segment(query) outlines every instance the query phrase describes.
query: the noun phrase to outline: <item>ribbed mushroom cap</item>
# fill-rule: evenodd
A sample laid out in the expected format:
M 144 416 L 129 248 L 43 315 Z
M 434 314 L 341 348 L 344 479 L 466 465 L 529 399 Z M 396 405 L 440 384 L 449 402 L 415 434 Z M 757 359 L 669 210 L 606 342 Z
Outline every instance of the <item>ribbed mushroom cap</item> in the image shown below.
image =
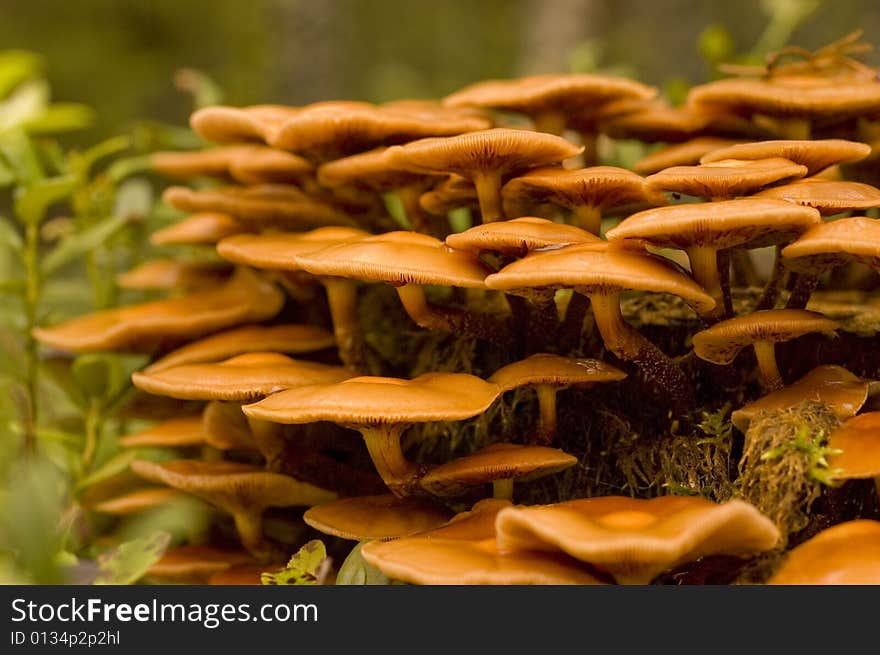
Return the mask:
M 177 223 L 153 232 L 149 241 L 154 245 L 186 245 L 213 244 L 225 237 L 248 231 L 248 227 L 236 219 L 226 214 L 209 212 L 193 214 Z
M 379 146 L 403 143 L 425 137 L 454 135 L 489 128 L 491 124 L 490 120 L 467 112 L 432 110 L 397 107 L 379 107 L 363 103 L 353 106 L 350 102 L 337 107 L 330 103 L 318 103 L 301 111 L 287 120 L 271 138 L 270 144 L 274 147 L 299 153 L 313 160 L 324 161 L 362 152 Z
M 473 254 L 452 250 L 441 241 L 428 235 L 405 231 L 397 231 L 344 242 L 296 256 L 296 262 L 302 270 L 315 275 L 337 276 L 358 280 L 393 284 L 440 285 L 476 288 L 483 287 L 483 280 L 489 271 Z
M 415 584 L 600 584 L 600 580 L 570 558 L 559 553 L 501 552 L 495 544 L 495 522 L 499 511 L 512 505 L 507 501 L 488 499 L 475 504 L 472 510 L 457 515 L 444 526 L 408 537 L 390 541 L 374 541 L 364 545 L 360 551 L 365 560 L 393 579 Z
M 827 405 L 839 418 L 847 418 L 855 415 L 867 400 L 869 388 L 868 382 L 854 375 L 842 367 L 834 365 L 823 365 L 813 369 L 799 380 L 781 389 L 768 394 L 757 400 L 733 412 L 731 416 L 733 425 L 742 432 L 746 431 L 751 420 L 759 411 L 791 408 L 809 399 Z
M 219 450 L 237 450 L 254 451 L 258 449 L 247 420 L 242 412 L 240 403 L 217 401 L 209 401 L 202 413 L 202 427 L 206 443 Z
M 319 250 L 331 245 L 370 236 L 368 232 L 357 228 L 347 227 L 325 227 L 307 232 L 246 234 L 237 235 L 224 239 L 217 244 L 217 251 L 220 256 L 230 261 L 263 269 L 292 270 L 300 270 L 296 257 L 301 254 Z
M 190 125 L 195 132 L 207 140 L 222 143 L 239 142 L 246 141 L 267 142 L 271 136 L 286 119 L 297 114 L 299 110 L 295 108 L 277 105 L 258 105 L 244 108 L 224 106 L 213 106 L 199 109 L 190 116 Z
M 451 513 L 441 506 L 411 497 L 401 498 L 388 494 L 380 495 L 345 498 L 310 508 L 303 515 L 304 522 L 320 532 L 344 539 L 359 541 L 374 539 L 386 540 L 405 536 L 438 527 L 448 521 Z
M 131 376 L 135 386 L 149 393 L 191 400 L 250 401 L 295 386 L 332 383 L 348 379 L 351 375 L 347 368 L 306 361 L 295 360 L 279 353 L 269 352 L 250 352 L 216 363 L 186 364 L 149 373 L 137 372 Z
M 880 220 L 863 217 L 850 217 L 815 225 L 781 251 L 786 265 L 794 270 L 807 271 L 816 270 L 853 260 L 863 263 L 876 269 L 880 267 Z
M 868 144 L 839 139 L 825 139 L 823 140 L 773 140 L 736 144 L 714 150 L 702 156 L 699 163 L 706 164 L 728 159 L 749 160 L 759 160 L 769 158 L 783 158 L 807 167 L 807 175 L 811 176 L 833 165 L 856 162 L 870 155 L 871 148 Z
M 443 101 L 445 105 L 456 107 L 474 106 L 529 114 L 549 110 L 572 112 L 589 105 L 603 104 L 618 99 L 649 99 L 656 95 L 657 89 L 626 78 L 592 74 L 548 74 L 511 79 L 495 79 L 478 82 L 447 96 Z
M 156 259 L 147 261 L 132 269 L 116 276 L 116 283 L 120 288 L 135 290 L 165 290 L 178 289 L 193 290 L 219 286 L 230 276 L 231 267 L 222 263 L 210 262 L 190 262 L 173 259 Z
M 430 191 L 423 193 L 420 197 L 419 202 L 422 208 L 430 214 L 438 216 L 446 215 L 450 211 L 462 207 L 478 207 L 479 203 L 476 188 L 470 180 L 459 175 L 451 174 Z
M 643 157 L 633 165 L 633 170 L 641 175 L 649 175 L 674 166 L 685 166 L 698 164 L 703 156 L 715 150 L 737 144 L 740 141 L 715 137 L 696 137 L 685 142 L 663 146 Z
M 849 585 L 880 584 L 880 521 L 861 519 L 841 523 L 826 529 L 790 551 L 782 565 L 767 582 L 772 585 Z
M 561 450 L 542 446 L 497 443 L 485 447 L 471 454 L 451 461 L 433 469 L 419 480 L 421 487 L 430 493 L 440 496 L 454 496 L 462 494 L 470 487 L 482 485 L 500 480 L 510 479 L 524 481 L 556 473 L 577 464 L 577 458 Z
M 42 344 L 70 352 L 87 352 L 113 350 L 151 351 L 160 343 L 192 338 L 243 323 L 269 319 L 279 311 L 284 301 L 283 294 L 272 284 L 246 269 L 239 269 L 227 283 L 221 287 L 164 300 L 116 308 L 74 318 L 54 326 L 34 329 L 33 336 Z
M 353 218 L 332 206 L 310 197 L 294 186 L 265 184 L 246 187 L 209 188 L 196 190 L 185 187 L 169 187 L 163 194 L 163 200 L 175 208 L 189 212 L 219 212 L 228 214 L 248 225 L 269 225 L 296 228 L 318 227 L 322 225 L 354 225 Z
M 270 396 L 259 402 L 244 406 L 246 416 L 273 422 L 295 424 L 325 420 L 347 425 L 404 424 L 424 422 L 461 420 L 483 413 L 501 393 L 497 386 L 473 375 L 441 372 L 424 374 L 411 380 L 383 377 L 364 376 L 352 378 L 333 384 L 320 384 L 293 388 Z
M 305 324 L 269 325 L 251 325 L 239 327 L 212 335 L 186 345 L 166 355 L 144 369 L 144 373 L 153 373 L 180 365 L 207 362 L 215 362 L 245 353 L 261 351 L 295 354 L 313 352 L 334 346 L 335 338 L 331 333 L 317 326 Z
M 190 151 L 165 151 L 155 152 L 149 155 L 149 161 L 153 170 L 167 177 L 182 180 L 186 180 L 198 177 L 212 177 L 226 179 L 230 178 L 229 169 L 230 163 L 236 155 L 249 150 L 250 146 L 235 145 Z
M 753 194 L 769 186 L 782 183 L 803 177 L 807 172 L 807 168 L 786 159 L 775 158 L 748 160 L 729 159 L 719 160 L 712 163 L 695 166 L 677 166 L 665 169 L 646 178 L 647 189 L 655 191 L 666 191 L 707 198 L 727 198 Z
M 830 449 L 842 451 L 837 454 L 829 455 L 827 459 L 832 478 L 840 480 L 868 478 L 880 478 L 880 412 L 869 412 L 851 418 L 829 436 L 827 445 Z
M 596 166 L 580 169 L 568 169 L 553 167 L 534 169 L 508 181 L 501 190 L 506 215 L 518 215 L 520 209 L 534 203 L 549 202 L 571 209 L 586 205 L 605 211 L 623 207 L 666 204 L 662 195 L 648 189 L 644 177 L 625 169 L 609 166 Z
M 707 555 L 749 555 L 771 549 L 779 539 L 779 530 L 751 504 L 738 500 L 718 504 L 699 497 L 661 497 L 648 500 L 612 496 L 574 500 L 546 506 L 512 507 L 501 510 L 496 519 L 498 547 L 504 550 L 560 551 L 608 571 L 621 583 L 646 584 L 662 571 Z
M 776 198 L 797 204 L 815 208 L 824 216 L 855 210 L 865 210 L 871 208 L 880 207 L 880 190 L 873 186 L 856 182 L 807 178 L 784 185 L 767 189 L 757 194 L 758 198 Z
M 147 571 L 147 577 L 160 579 L 192 581 L 197 580 L 203 582 L 211 575 L 235 565 L 253 562 L 252 556 L 244 551 L 221 550 L 215 547 L 200 545 L 183 545 L 167 550 Z
M 498 369 L 487 380 L 497 385 L 505 392 L 516 388 L 533 384 L 540 384 L 556 386 L 581 385 L 618 381 L 626 377 L 626 373 L 607 363 L 594 359 L 578 359 L 543 353 L 538 353 Z
M 199 446 L 206 443 L 205 437 L 202 427 L 202 415 L 167 419 L 145 430 L 119 438 L 118 443 L 124 448 L 153 447 L 184 447 Z
M 126 516 L 157 508 L 187 497 L 185 493 L 168 487 L 150 487 L 136 490 L 117 497 L 99 502 L 89 507 L 90 510 L 100 513 L 115 516 Z
M 537 252 L 510 264 L 497 273 L 490 275 L 485 279 L 487 288 L 501 290 L 542 287 L 554 287 L 575 288 L 587 294 L 597 291 L 611 292 L 629 290 L 645 291 L 678 295 L 698 312 L 710 310 L 714 305 L 714 300 L 692 279 L 663 260 L 645 253 L 608 248 L 598 248 L 593 244 L 580 244 L 553 250 Z
M 388 148 L 378 148 L 370 151 L 331 161 L 323 164 L 318 168 L 317 177 L 319 184 L 328 188 L 351 186 L 372 191 L 384 191 L 396 189 L 422 181 L 432 177 L 422 173 L 415 173 L 401 168 L 393 163 L 388 155 Z
M 473 227 L 463 232 L 451 234 L 445 240 L 446 245 L 454 249 L 475 252 L 499 252 L 508 256 L 523 257 L 531 251 L 551 247 L 556 247 L 580 243 L 596 243 L 601 242 L 600 238 L 578 227 L 535 217 L 521 217 L 515 219 L 479 225 Z
M 206 462 L 195 460 L 178 460 L 159 463 L 147 460 L 136 460 L 130 465 L 134 472 L 148 481 L 166 485 L 199 497 L 225 511 L 232 513 L 242 510 L 260 510 L 269 507 L 308 506 L 329 502 L 337 497 L 335 493 L 298 480 L 290 476 L 268 472 L 259 467 L 227 461 Z
M 607 232 L 606 237 L 611 241 L 622 239 L 643 239 L 656 246 L 686 249 L 691 246 L 715 246 L 718 250 L 742 245 L 754 248 L 787 242 L 822 220 L 816 209 L 794 205 L 781 200 L 744 198 L 710 203 L 690 203 L 650 209 L 634 214 Z
M 574 145 L 562 138 L 548 134 L 526 130 L 502 128 L 494 128 L 445 138 L 426 138 L 389 149 L 388 157 L 395 165 L 418 172 L 433 173 L 455 173 L 470 179 L 477 172 L 494 170 L 502 177 L 534 167 L 558 163 L 581 152 L 583 147 Z

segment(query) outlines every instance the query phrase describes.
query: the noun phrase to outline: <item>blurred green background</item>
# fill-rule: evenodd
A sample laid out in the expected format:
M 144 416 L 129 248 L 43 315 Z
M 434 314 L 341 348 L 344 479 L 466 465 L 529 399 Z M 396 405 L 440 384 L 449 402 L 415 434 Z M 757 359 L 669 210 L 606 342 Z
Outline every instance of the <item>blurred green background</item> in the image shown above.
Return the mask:
M 1 0 L 0 48 L 24 48 L 42 53 L 56 100 L 76 100 L 97 108 L 100 124 L 80 137 L 86 142 L 126 129 L 136 117 L 181 122 L 191 105 L 171 84 L 175 70 L 188 65 L 205 71 L 221 85 L 230 104 L 265 102 L 300 104 L 322 99 L 350 98 L 378 101 L 401 97 L 437 97 L 480 78 L 566 70 L 613 69 L 659 85 L 677 76 L 690 84 L 704 80 L 709 72 L 698 45 L 706 26 L 724 26 L 730 38 L 729 47 L 739 54 L 762 46 L 759 40 L 791 42 L 813 49 L 861 26 L 868 41 L 877 41 L 880 34 L 880 2 L 869 0 L 448 0 L 430 3 L 406 0 L 185 0 Z M 799 12 L 810 14 L 799 22 L 785 19 Z M 878 64 L 876 53 L 867 61 Z

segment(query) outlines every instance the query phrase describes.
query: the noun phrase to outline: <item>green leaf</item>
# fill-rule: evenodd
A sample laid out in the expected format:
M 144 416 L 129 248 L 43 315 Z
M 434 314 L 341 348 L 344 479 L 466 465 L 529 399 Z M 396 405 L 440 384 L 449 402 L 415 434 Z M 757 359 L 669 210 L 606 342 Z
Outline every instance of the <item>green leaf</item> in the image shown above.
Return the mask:
M 86 105 L 78 103 L 55 103 L 45 108 L 41 113 L 23 121 L 22 126 L 29 132 L 41 134 L 54 134 L 74 131 L 90 127 L 95 121 L 95 113 L 93 109 Z
M 131 462 L 140 457 L 141 453 L 135 449 L 127 450 L 111 458 L 96 470 L 81 480 L 76 486 L 76 491 L 80 492 L 92 485 L 112 477 L 128 469 Z
M 102 159 L 115 155 L 131 147 L 132 141 L 130 137 L 124 135 L 120 135 L 106 140 L 93 146 L 82 153 L 76 152 L 72 152 L 69 157 L 69 168 L 72 173 L 79 175 L 83 177 L 87 177 L 94 165 Z
M 101 555 L 98 559 L 98 565 L 101 572 L 94 582 L 95 585 L 122 585 L 133 584 L 145 575 L 147 571 L 164 553 L 170 542 L 170 534 L 166 532 L 157 532 L 151 535 L 124 543 L 111 551 Z
M 713 67 L 722 62 L 729 60 L 734 54 L 736 46 L 732 36 L 725 26 L 718 24 L 712 24 L 704 28 L 699 37 L 698 43 L 698 47 L 700 54 L 706 63 Z
M 261 573 L 261 581 L 263 585 L 313 585 L 317 583 L 321 567 L 327 557 L 325 545 L 319 540 L 312 540 L 301 547 L 290 559 L 285 569 L 277 573 L 265 572 Z
M 49 207 L 71 195 L 80 180 L 74 175 L 64 175 L 38 180 L 20 190 L 15 196 L 15 212 L 25 224 L 41 223 L 44 219 Z
M 45 174 L 33 143 L 24 131 L 17 129 L 0 134 L 0 152 L 5 160 L 5 165 L 13 172 L 18 183 L 24 185 L 29 185 L 43 178 Z
M 34 52 L 23 50 L 8 50 L 0 52 L 0 98 L 6 97 L 13 89 L 26 80 L 36 76 L 40 73 L 43 66 L 43 60 L 41 56 Z
M 15 251 L 20 251 L 24 246 L 22 237 L 6 217 L 0 217 L 0 246 L 6 246 Z
M 63 266 L 73 261 L 102 244 L 127 224 L 127 219 L 122 216 L 112 216 L 105 219 L 85 230 L 65 238 L 50 252 L 46 255 L 41 264 L 41 269 L 44 276 L 49 276 Z
M 361 555 L 361 549 L 364 544 L 369 542 L 364 541 L 357 544 L 352 550 L 341 566 L 336 579 L 336 585 L 388 585 L 391 581 L 380 570 L 366 562 Z
M 44 80 L 30 80 L 20 85 L 9 95 L 7 99 L 0 103 L 0 132 L 25 125 L 29 121 L 36 119 L 45 113 L 49 103 L 49 84 Z
M 113 378 L 115 374 L 112 355 L 102 354 L 88 354 L 77 357 L 71 366 L 72 375 L 74 380 L 87 397 L 99 399 L 105 397 L 113 384 Z

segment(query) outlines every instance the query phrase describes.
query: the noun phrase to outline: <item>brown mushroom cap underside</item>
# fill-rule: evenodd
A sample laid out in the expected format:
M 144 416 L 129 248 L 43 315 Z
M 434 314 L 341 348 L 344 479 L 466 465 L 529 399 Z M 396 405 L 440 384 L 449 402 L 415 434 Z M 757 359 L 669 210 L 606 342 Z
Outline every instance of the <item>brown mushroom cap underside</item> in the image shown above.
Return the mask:
M 263 351 L 287 354 L 298 354 L 318 351 L 335 346 L 335 337 L 331 333 L 318 326 L 307 324 L 281 324 L 279 325 L 248 325 L 217 333 L 181 347 L 164 356 L 144 369 L 144 373 L 153 373 L 180 365 L 219 361 L 235 356 L 251 352 Z
M 155 152 L 149 155 L 149 161 L 152 169 L 163 176 L 180 180 L 186 180 L 198 177 L 214 177 L 229 179 L 229 164 L 232 158 L 238 153 L 249 149 L 248 145 L 233 145 L 192 151 L 163 151 Z
M 497 273 L 490 275 L 486 278 L 486 286 L 491 289 L 503 290 L 546 287 L 575 288 L 590 294 L 594 291 L 614 292 L 628 290 L 668 293 L 680 296 L 697 311 L 707 311 L 714 306 L 714 300 L 691 278 L 660 258 L 646 253 L 608 248 L 599 248 L 592 244 L 581 244 L 552 250 L 536 252 L 507 266 Z
M 244 407 L 245 414 L 253 418 L 280 423 L 308 423 L 325 420 L 348 425 L 404 424 L 445 420 L 461 420 L 480 414 L 488 408 L 501 392 L 497 386 L 473 375 L 452 373 L 427 373 L 411 380 L 367 376 L 357 377 L 334 384 L 311 385 L 286 390 Z
M 771 549 L 779 539 L 779 530 L 752 505 L 738 499 L 719 504 L 697 497 L 661 497 L 647 500 L 613 496 L 582 499 L 544 506 L 507 508 L 499 512 L 496 521 L 498 546 L 506 550 L 562 551 L 580 560 L 607 570 L 621 582 L 647 583 L 663 570 L 710 554 L 748 555 Z
M 522 257 L 534 250 L 583 243 L 601 243 L 600 238 L 576 226 L 558 223 L 543 218 L 533 217 L 521 217 L 510 220 L 478 225 L 463 232 L 452 234 L 446 237 L 445 244 L 454 249 L 475 252 L 499 252 L 508 256 Z
M 248 107 L 212 106 L 197 110 L 190 117 L 190 124 L 194 131 L 205 139 L 219 143 L 252 142 L 267 142 L 276 129 L 289 117 L 297 114 L 298 108 L 276 105 L 256 105 Z
M 490 171 L 501 176 L 534 167 L 558 163 L 582 152 L 583 148 L 554 135 L 527 130 L 503 128 L 495 128 L 444 138 L 426 138 L 389 149 L 388 157 L 395 165 L 417 172 L 434 173 L 455 173 L 469 178 L 477 171 Z
M 424 193 L 420 196 L 419 203 L 422 208 L 431 215 L 442 216 L 455 209 L 462 207 L 479 207 L 478 196 L 476 188 L 470 180 L 459 175 L 452 174 L 431 190 Z
M 410 284 L 423 285 L 429 284 L 476 288 L 483 287 L 483 280 L 489 271 L 473 254 L 450 249 L 442 241 L 427 235 L 405 231 L 397 231 L 336 244 L 294 258 L 302 270 L 317 275 L 344 277 L 371 282 L 384 282 L 396 285 Z
M 527 203 L 552 202 L 568 208 L 574 208 L 585 205 L 604 210 L 633 205 L 662 205 L 667 203 L 661 194 L 647 189 L 645 178 L 629 170 L 611 166 L 595 166 L 581 169 L 567 169 L 556 167 L 546 167 L 531 170 L 508 181 L 502 188 L 502 197 L 505 204 L 505 212 L 515 215 L 516 209 Z
M 216 177 L 224 179 L 233 179 L 246 184 L 254 184 L 268 182 L 278 182 L 283 183 L 294 182 L 314 172 L 314 166 L 309 161 L 290 153 L 263 146 L 252 144 L 224 146 L 197 151 L 177 151 L 153 153 L 150 157 L 150 162 L 154 170 L 168 177 L 185 180 L 197 177 Z
M 558 386 L 581 385 L 618 381 L 626 377 L 626 373 L 615 367 L 600 360 L 583 358 L 572 358 L 546 353 L 538 353 L 527 358 L 507 365 L 497 370 L 487 380 L 497 385 L 505 392 L 520 387 L 535 384 Z
M 784 562 L 767 582 L 772 585 L 847 585 L 880 584 L 880 521 L 861 519 L 841 523 L 826 529 L 789 552 Z
M 870 155 L 871 148 L 868 144 L 840 139 L 816 140 L 772 140 L 748 143 L 735 144 L 708 152 L 700 158 L 700 164 L 706 164 L 727 159 L 749 160 L 781 157 L 807 167 L 807 175 L 811 176 L 833 165 L 856 162 Z
M 211 575 L 235 565 L 252 562 L 254 557 L 243 551 L 226 550 L 204 545 L 181 545 L 168 550 L 147 570 L 147 576 L 153 578 L 177 580 L 205 580 Z
M 243 323 L 270 319 L 280 310 L 284 302 L 284 296 L 274 285 L 246 269 L 240 268 L 226 284 L 221 287 L 164 300 L 116 308 L 74 318 L 54 326 L 34 329 L 33 335 L 40 343 L 69 352 L 86 352 L 120 350 L 150 352 L 160 343 L 196 337 Z
M 177 223 L 153 232 L 149 241 L 154 245 L 190 245 L 213 244 L 225 237 L 248 231 L 248 227 L 236 219 L 226 214 L 214 212 L 204 212 L 193 214 Z
M 647 177 L 645 182 L 648 189 L 656 192 L 665 191 L 700 197 L 712 198 L 719 197 L 728 198 L 752 194 L 774 184 L 779 184 L 803 177 L 807 174 L 807 167 L 779 157 L 773 158 L 749 160 L 726 159 L 696 166 L 677 166 L 666 169 Z
M 869 412 L 851 418 L 833 432 L 828 439 L 828 448 L 841 452 L 827 456 L 827 461 L 832 478 L 840 480 L 867 478 L 880 478 L 880 412 Z
M 462 493 L 471 487 L 507 479 L 524 481 L 560 472 L 576 464 L 577 458 L 561 450 L 549 447 L 501 443 L 497 443 L 485 447 L 471 454 L 451 461 L 433 469 L 419 480 L 420 486 L 430 493 L 440 496 L 454 496 Z
M 633 170 L 640 175 L 649 175 L 674 166 L 697 165 L 703 156 L 718 149 L 727 147 L 742 142 L 718 137 L 697 137 L 681 143 L 666 145 L 644 156 L 633 165 Z
M 187 497 L 183 492 L 167 487 L 149 487 L 132 491 L 120 496 L 99 502 L 89 507 L 91 511 L 114 516 L 126 516 L 139 513 L 169 504 Z
M 254 451 L 259 450 L 246 417 L 241 410 L 241 404 L 235 402 L 209 401 L 202 413 L 202 425 L 206 442 L 211 446 L 219 450 L 233 450 Z
M 236 181 L 243 184 L 288 184 L 301 183 L 312 180 L 315 172 L 315 167 L 311 162 L 292 153 L 273 148 L 254 145 L 247 151 L 241 151 L 232 157 L 229 164 L 229 174 Z
M 820 270 L 826 266 L 845 262 L 848 259 L 853 259 L 875 268 L 880 268 L 880 220 L 864 217 L 849 217 L 816 225 L 805 232 L 797 239 L 781 250 L 785 265 L 796 270 Z
M 693 335 L 693 345 L 695 353 L 702 359 L 717 364 L 730 364 L 742 349 L 757 342 L 766 342 L 775 343 L 791 340 L 806 334 L 815 332 L 832 333 L 840 327 L 838 323 L 816 312 L 798 309 L 772 309 L 763 310 L 721 321 Z
M 269 352 L 252 352 L 233 357 L 222 362 L 186 364 L 149 373 L 137 372 L 131 376 L 135 386 L 150 393 L 189 400 L 251 401 L 293 386 L 338 382 L 349 378 L 352 374 L 347 368 L 293 359 L 279 353 Z
M 320 532 L 344 539 L 359 541 L 374 539 L 384 540 L 397 538 L 438 527 L 450 519 L 451 513 L 442 506 L 412 497 L 400 498 L 391 494 L 345 498 L 310 508 L 303 515 L 304 522 Z
M 165 420 L 145 430 L 122 437 L 118 441 L 119 445 L 126 448 L 149 447 L 185 447 L 198 446 L 206 443 L 205 437 L 202 427 L 202 415 L 178 417 Z
M 760 247 L 787 242 L 821 221 L 820 213 L 813 208 L 800 206 L 780 200 L 744 198 L 710 203 L 691 203 L 650 209 L 634 214 L 607 232 L 606 237 L 611 241 L 623 239 L 644 239 L 657 246 L 685 249 L 692 246 L 710 246 L 720 250 L 737 246 Z
M 142 263 L 136 267 L 116 276 L 116 283 L 119 288 L 133 290 L 171 290 L 175 289 L 194 290 L 220 286 L 229 276 L 232 271 L 230 266 L 221 262 L 209 262 L 187 261 L 176 259 L 153 259 Z
M 880 207 L 880 190 L 873 186 L 857 182 L 816 178 L 807 178 L 784 185 L 763 190 L 754 196 L 760 198 L 776 198 L 797 204 L 815 208 L 824 216 L 850 211 Z
M 321 165 L 318 170 L 317 177 L 319 184 L 328 188 L 351 186 L 373 191 L 383 191 L 396 189 L 430 179 L 436 176 L 408 171 L 394 165 L 388 155 L 388 148 L 381 148 L 331 161 Z
M 370 233 L 357 228 L 332 226 L 304 232 L 289 233 L 281 232 L 270 232 L 259 234 L 248 234 L 234 235 L 217 243 L 217 251 L 220 256 L 230 261 L 262 269 L 279 270 L 300 270 L 296 260 L 297 255 L 319 250 L 334 244 L 367 237 Z
M 764 396 L 757 400 L 733 412 L 731 418 L 733 425 L 744 433 L 753 417 L 763 410 L 774 410 L 790 408 L 808 400 L 819 402 L 827 406 L 840 418 L 848 418 L 855 415 L 868 399 L 869 383 L 839 366 L 833 365 L 823 365 L 813 369 L 794 383 Z

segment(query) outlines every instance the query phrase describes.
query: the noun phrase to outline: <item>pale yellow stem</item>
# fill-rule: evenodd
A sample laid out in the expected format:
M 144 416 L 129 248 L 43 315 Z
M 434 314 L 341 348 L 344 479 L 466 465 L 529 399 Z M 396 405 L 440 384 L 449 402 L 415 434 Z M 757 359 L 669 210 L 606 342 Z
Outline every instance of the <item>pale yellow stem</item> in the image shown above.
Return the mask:
M 493 481 L 493 496 L 495 499 L 508 500 L 512 501 L 513 497 L 514 483 L 514 478 L 505 478 L 503 479 Z
M 575 208 L 575 213 L 579 226 L 583 229 L 588 231 L 597 236 L 601 236 L 601 230 L 602 212 L 600 208 L 592 205 L 582 205 Z
M 540 384 L 536 386 L 536 391 L 538 399 L 540 416 L 538 428 L 538 436 L 541 443 L 548 444 L 552 442 L 556 435 L 557 421 L 556 401 L 557 399 L 557 388 L 548 384 Z
M 497 170 L 479 171 L 474 175 L 473 180 L 477 192 L 483 223 L 493 222 L 504 219 L 501 196 L 501 172 Z
M 417 476 L 419 467 L 407 460 L 403 454 L 400 442 L 401 435 L 408 426 L 399 424 L 386 425 L 356 426 L 363 436 L 368 452 L 380 476 L 392 492 L 399 497 L 409 495 L 411 487 Z
M 340 360 L 348 367 L 357 371 L 360 357 L 360 334 L 357 310 L 357 282 L 348 279 L 337 277 L 322 277 L 320 280 L 325 288 Z
M 759 369 L 766 388 L 771 391 L 781 389 L 784 385 L 776 360 L 774 343 L 767 341 L 758 341 L 753 344 Z
M 725 297 L 718 269 L 717 249 L 712 246 L 694 246 L 687 249 L 687 253 L 691 267 L 692 276 L 715 301 L 715 307 L 702 316 L 711 319 L 722 316 L 725 312 Z

